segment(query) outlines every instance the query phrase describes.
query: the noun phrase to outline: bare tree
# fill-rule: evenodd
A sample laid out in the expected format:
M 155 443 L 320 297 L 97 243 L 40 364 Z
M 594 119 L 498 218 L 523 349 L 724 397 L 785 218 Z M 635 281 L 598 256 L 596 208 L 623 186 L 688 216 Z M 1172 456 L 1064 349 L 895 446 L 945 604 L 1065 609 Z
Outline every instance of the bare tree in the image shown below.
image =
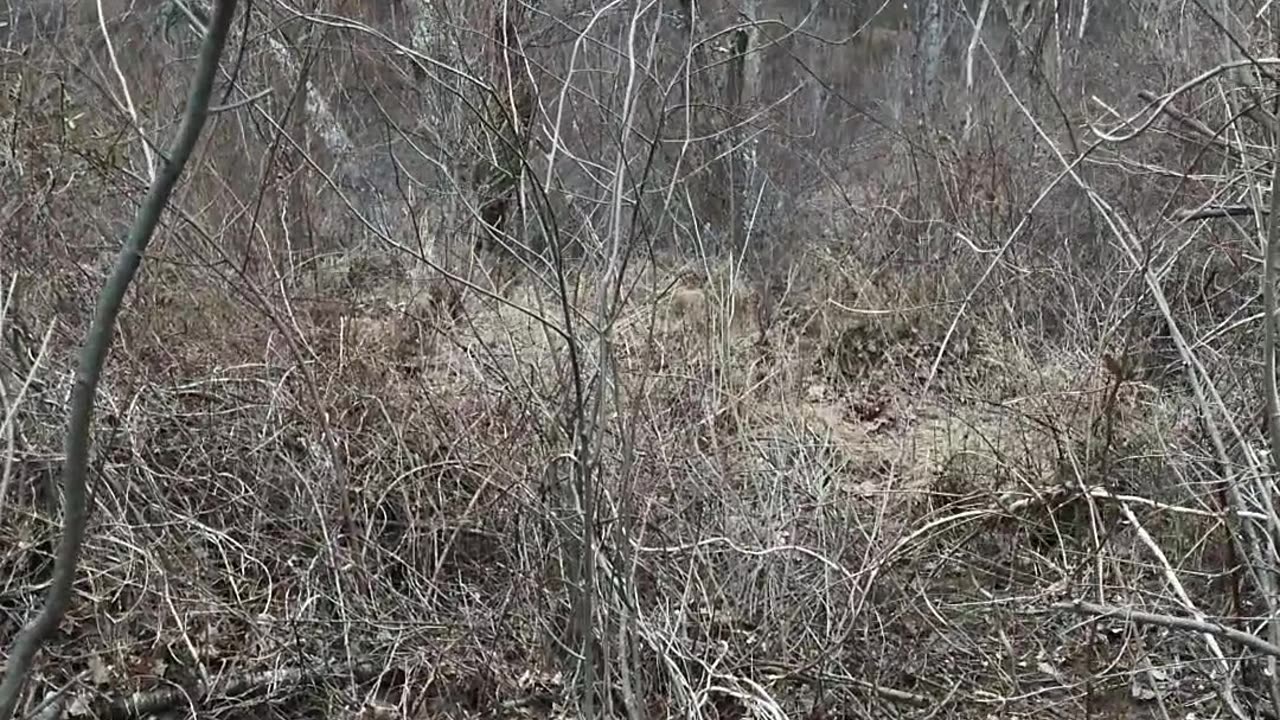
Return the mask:
M 509 246 L 505 238 L 510 231 L 513 213 L 518 205 L 518 194 L 535 105 L 533 89 L 520 39 L 525 14 L 524 3 L 507 0 L 495 0 L 486 7 L 490 14 L 486 19 L 489 33 L 485 56 L 489 81 L 493 92 L 485 98 L 485 115 L 482 119 L 483 155 L 477 162 L 474 177 L 480 199 L 481 235 L 477 243 L 482 250 Z
M 917 30 L 917 44 L 919 56 L 918 79 L 917 89 L 922 117 L 932 118 L 941 99 L 940 71 L 945 42 L 945 16 L 943 12 L 941 0 L 921 0 L 920 19 Z
M 747 247 L 755 184 L 754 179 L 758 172 L 757 143 L 748 123 L 756 108 L 759 94 L 761 55 L 759 36 L 760 0 L 744 0 L 741 10 L 741 26 L 735 34 L 733 73 L 730 84 L 730 102 L 739 116 L 733 135 L 736 160 L 733 164 L 732 227 L 733 249 L 742 253 Z
M 88 519 L 87 475 L 95 394 L 112 340 L 119 311 L 169 199 L 193 151 L 208 117 L 214 78 L 234 14 L 237 0 L 217 0 L 205 36 L 181 126 L 149 189 L 98 302 L 90 327 L 83 341 L 72 394 L 66 435 L 63 475 L 64 513 L 63 532 L 56 556 L 53 576 L 41 613 L 14 639 L 4 677 L 0 684 L 0 720 L 12 718 L 29 670 L 46 637 L 57 627 L 69 605 L 80 550 Z

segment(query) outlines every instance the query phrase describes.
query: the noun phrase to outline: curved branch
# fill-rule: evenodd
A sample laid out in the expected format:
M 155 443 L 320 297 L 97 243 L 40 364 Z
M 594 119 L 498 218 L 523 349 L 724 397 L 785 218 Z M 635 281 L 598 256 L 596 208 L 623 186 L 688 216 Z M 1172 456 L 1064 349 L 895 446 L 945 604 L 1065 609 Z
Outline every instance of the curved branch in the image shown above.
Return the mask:
M 142 204 L 110 276 L 99 297 L 93 320 L 83 341 L 71 399 L 65 446 L 63 531 L 55 560 L 53 578 L 40 613 L 14 639 L 3 680 L 0 684 L 0 720 L 11 720 L 32 663 L 47 636 L 57 627 L 70 602 L 80 547 L 84 537 L 88 513 L 86 486 L 90 433 L 96 390 L 110 345 L 121 305 L 170 196 L 198 140 L 207 119 L 215 72 L 226 41 L 237 0 L 217 0 L 200 52 L 198 64 L 182 122 L 167 158 L 161 158 L 162 165 Z

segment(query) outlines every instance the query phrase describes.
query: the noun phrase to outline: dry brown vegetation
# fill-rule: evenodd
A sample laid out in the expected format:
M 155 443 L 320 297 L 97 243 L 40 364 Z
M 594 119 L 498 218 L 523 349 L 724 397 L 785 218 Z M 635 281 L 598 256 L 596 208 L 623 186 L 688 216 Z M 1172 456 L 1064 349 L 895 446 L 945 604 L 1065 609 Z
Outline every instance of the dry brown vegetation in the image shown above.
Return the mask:
M 71 607 L 28 678 L 19 717 L 444 717 L 1255 718 L 1277 711 L 1277 545 L 1263 296 L 1274 139 L 1272 11 L 1232 2 L 1191 11 L 1154 0 L 1093 9 L 1081 33 L 1082 2 L 989 4 L 979 43 L 970 43 L 981 3 L 943 4 L 949 28 L 941 98 L 929 109 L 916 96 L 918 9 L 855 3 L 710 3 L 690 26 L 683 5 L 551 3 L 524 7 L 506 56 L 491 43 L 504 2 L 324 2 L 315 7 L 256 2 L 238 18 L 216 90 L 218 107 L 129 294 L 99 393 L 90 470 L 93 509 Z M 43 600 L 59 535 L 62 444 L 76 351 L 115 252 L 149 180 L 141 134 L 163 148 L 190 72 L 201 3 L 13 3 L 0 35 L 0 642 L 7 644 Z M 518 85 L 529 92 L 533 128 L 501 239 L 484 236 L 474 166 L 502 153 L 500 120 Z M 753 97 L 732 86 L 732 44 L 745 16 L 759 19 L 760 75 Z

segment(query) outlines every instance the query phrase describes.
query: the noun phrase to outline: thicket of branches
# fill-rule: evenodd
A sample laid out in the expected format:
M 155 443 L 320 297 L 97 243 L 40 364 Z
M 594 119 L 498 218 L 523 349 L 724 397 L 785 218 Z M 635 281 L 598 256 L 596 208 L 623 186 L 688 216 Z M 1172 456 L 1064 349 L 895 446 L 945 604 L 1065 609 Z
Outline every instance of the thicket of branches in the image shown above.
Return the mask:
M 0 719 L 201 712 L 394 718 L 498 714 L 650 717 L 919 716 L 1280 716 L 1280 588 L 1273 446 L 1280 442 L 1275 346 L 1277 124 L 1275 8 L 1258 3 L 913 0 L 907 3 L 752 0 L 658 3 L 497 0 L 98 3 L 66 4 L 12 1 L 0 39 L 0 637 L 6 648 Z

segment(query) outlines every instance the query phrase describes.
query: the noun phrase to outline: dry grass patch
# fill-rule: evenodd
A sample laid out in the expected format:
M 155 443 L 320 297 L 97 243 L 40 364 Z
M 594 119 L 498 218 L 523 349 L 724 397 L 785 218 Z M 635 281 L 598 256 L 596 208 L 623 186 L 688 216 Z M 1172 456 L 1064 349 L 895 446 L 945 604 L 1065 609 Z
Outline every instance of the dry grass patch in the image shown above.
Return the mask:
M 618 503 L 603 547 L 631 558 L 625 579 L 637 592 L 628 616 L 637 639 L 636 672 L 649 696 L 673 709 L 740 704 L 800 714 L 819 702 L 869 706 L 891 702 L 860 682 L 877 682 L 909 697 L 942 698 L 961 685 L 969 703 L 997 685 L 1004 692 L 1034 679 L 1037 654 L 1056 631 L 1007 614 L 991 593 L 1026 596 L 1050 594 L 1091 551 L 1095 529 L 1086 503 L 1049 491 L 1079 480 L 1090 486 L 1148 474 L 1180 431 L 1172 403 L 1128 382 L 1111 405 L 1101 363 L 1082 353 L 1041 357 L 1014 339 L 975 342 L 924 395 L 918 371 L 934 357 L 940 321 L 896 303 L 934 291 L 889 283 L 853 297 L 898 310 L 873 319 L 831 316 L 832 332 L 867 328 L 881 348 L 845 368 L 793 346 L 799 333 L 784 328 L 760 344 L 745 287 L 683 286 L 703 294 L 679 315 L 661 277 L 642 278 L 612 333 L 623 388 L 621 422 L 600 430 L 600 483 Z M 98 511 L 85 557 L 86 587 L 100 607 L 76 606 L 67 641 L 95 648 L 113 691 L 148 690 L 215 672 L 236 673 L 288 665 L 298 658 L 382 658 L 393 667 L 384 688 L 420 688 L 423 707 L 452 716 L 538 696 L 550 705 L 568 696 L 571 681 L 544 674 L 548 638 L 569 616 L 566 587 L 555 560 L 576 515 L 557 493 L 554 459 L 564 455 L 563 340 L 544 326 L 563 317 L 541 285 L 513 285 L 508 305 L 465 293 L 462 317 L 408 320 L 416 287 L 367 290 L 325 317 L 286 315 L 301 353 L 290 349 L 277 328 L 199 284 L 172 285 L 133 308 L 131 336 L 103 405 L 127 409 L 104 447 Z M 0 538 L 25 551 L 0 558 L 7 575 L 42 578 L 55 532 L 47 517 L 32 508 Z M 31 437 L 19 456 L 24 482 L 35 483 L 58 438 L 51 432 Z M 839 298 L 853 280 L 845 274 L 809 291 L 813 300 Z M 584 280 L 575 293 L 576 308 L 593 321 L 597 287 Z M 11 607 L 29 606 L 34 596 L 25 585 L 4 596 Z M 1075 648 L 1054 638 L 1049 662 L 1061 665 Z M 592 373 L 594 338 L 585 322 L 578 325 Z M 182 335 L 173 328 L 200 316 L 206 333 Z M 57 426 L 32 405 L 22 422 Z M 104 609 L 118 620 L 107 628 L 90 622 Z M 83 657 L 64 664 L 66 674 L 91 667 Z M 690 309 L 706 312 L 709 330 L 690 320 Z M 1106 417 L 1112 418 L 1110 445 L 1099 438 Z M 698 693 L 709 683 L 738 693 Z M 1007 639 L 988 631 L 998 621 Z

